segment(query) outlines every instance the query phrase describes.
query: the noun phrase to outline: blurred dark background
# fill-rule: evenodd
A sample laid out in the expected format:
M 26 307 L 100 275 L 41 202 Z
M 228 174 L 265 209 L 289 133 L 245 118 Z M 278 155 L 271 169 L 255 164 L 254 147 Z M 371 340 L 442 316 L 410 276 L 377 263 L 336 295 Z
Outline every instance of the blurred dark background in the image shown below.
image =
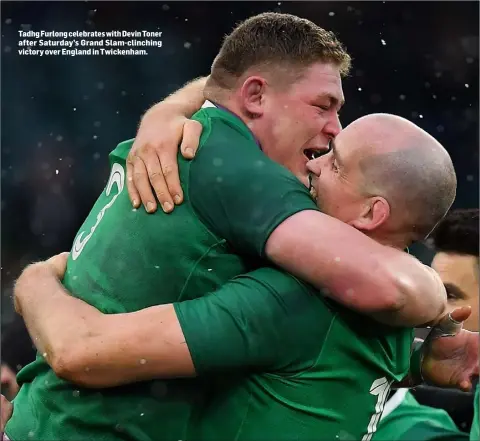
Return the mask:
M 478 208 L 478 83 L 478 30 L 479 2 L 471 2 L 146 2 L 2 2 L 1 131 L 2 325 L 12 319 L 11 292 L 13 282 L 25 264 L 69 249 L 77 231 L 108 178 L 108 153 L 122 140 L 134 137 L 142 113 L 151 105 L 195 77 L 208 74 L 210 65 L 220 46 L 222 38 L 240 20 L 264 11 L 288 12 L 307 18 L 336 33 L 355 59 L 351 77 L 344 81 L 346 104 L 340 116 L 344 125 L 369 112 L 389 112 L 408 118 L 437 138 L 450 152 L 458 174 L 457 208 Z M 38 57 L 18 55 L 18 30 L 49 31 L 106 30 L 162 30 L 163 48 L 148 48 L 149 56 L 64 56 Z M 413 250 L 423 260 L 429 260 L 428 250 L 419 247 Z

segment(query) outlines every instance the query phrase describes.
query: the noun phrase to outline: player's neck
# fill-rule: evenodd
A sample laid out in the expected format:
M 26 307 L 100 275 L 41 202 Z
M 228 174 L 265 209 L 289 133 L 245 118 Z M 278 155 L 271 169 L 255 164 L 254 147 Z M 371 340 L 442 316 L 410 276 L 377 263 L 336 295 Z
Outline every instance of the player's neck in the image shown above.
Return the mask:
M 240 107 L 235 101 L 232 96 L 231 98 L 223 100 L 219 100 L 215 101 L 216 104 L 221 107 L 227 110 L 234 115 L 244 122 L 244 124 L 248 126 L 250 121 L 250 120 L 242 111 Z
M 228 112 L 241 121 L 245 124 L 251 133 L 259 147 L 261 148 L 260 142 L 257 135 L 256 131 L 252 130 L 252 120 L 245 115 L 240 106 L 236 105 L 235 100 L 232 98 L 222 100 L 220 96 L 218 96 L 219 100 L 210 99 L 206 98 L 211 102 L 217 107 L 222 109 Z
M 410 241 L 406 239 L 404 234 L 397 234 L 387 233 L 380 231 L 372 231 L 367 234 L 369 237 L 382 245 L 401 250 L 405 250 L 410 244 Z

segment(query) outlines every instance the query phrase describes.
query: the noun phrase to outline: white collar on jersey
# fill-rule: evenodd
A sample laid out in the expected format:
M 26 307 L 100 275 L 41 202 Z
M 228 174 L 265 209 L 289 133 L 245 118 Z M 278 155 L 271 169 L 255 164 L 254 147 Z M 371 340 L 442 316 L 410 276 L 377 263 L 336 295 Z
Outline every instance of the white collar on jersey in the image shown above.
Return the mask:
M 201 108 L 217 107 L 210 101 L 206 100 L 202 106 Z

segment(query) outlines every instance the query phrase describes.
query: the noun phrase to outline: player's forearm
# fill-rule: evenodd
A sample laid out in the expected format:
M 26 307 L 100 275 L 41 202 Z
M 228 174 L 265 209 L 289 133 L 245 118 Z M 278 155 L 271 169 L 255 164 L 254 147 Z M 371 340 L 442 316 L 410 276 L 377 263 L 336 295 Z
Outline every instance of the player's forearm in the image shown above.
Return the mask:
M 89 338 L 79 343 L 83 346 L 80 351 L 83 355 L 76 358 L 69 380 L 85 387 L 100 388 L 105 388 L 158 378 L 171 378 L 195 376 L 195 371 L 191 357 L 174 310 L 173 305 L 159 305 L 131 313 L 104 315 L 95 323 L 95 327 L 91 328 Z
M 100 313 L 89 305 L 68 295 L 50 267 L 42 262 L 30 266 L 25 270 L 17 281 L 14 294 L 17 311 L 22 315 L 32 340 L 39 351 L 46 359 L 49 364 L 56 368 L 63 364 L 65 354 L 78 336 L 84 335 L 86 328 L 86 321 L 91 314 Z
M 448 307 L 446 290 L 438 274 L 432 269 L 410 256 L 403 254 L 397 259 L 393 259 L 388 263 L 390 267 L 390 271 L 396 275 L 399 279 L 399 293 L 402 299 L 401 306 L 393 311 L 383 311 L 373 317 L 379 321 L 394 326 L 419 327 L 434 326 L 445 314 Z
M 416 326 L 430 321 L 437 317 L 444 303 L 438 282 L 427 268 L 414 258 L 405 253 L 379 244 L 353 228 L 331 217 L 315 211 L 302 211 L 283 222 L 271 235 L 266 245 L 266 254 L 272 261 L 322 290 L 333 299 L 354 310 L 367 314 L 384 323 L 401 326 Z M 426 299 L 420 298 L 426 295 Z
M 84 387 L 103 388 L 161 377 L 191 376 L 195 374 L 192 361 L 172 305 L 164 305 L 145 309 L 134 313 L 105 315 L 84 301 L 70 296 L 46 264 L 36 264 L 27 269 L 18 280 L 15 291 L 18 312 L 22 314 L 30 334 L 38 349 L 58 376 Z
M 142 120 L 147 119 L 155 119 L 164 112 L 169 112 L 185 115 L 188 119 L 197 111 L 200 109 L 205 100 L 203 91 L 208 77 L 202 77 L 190 82 L 169 96 L 164 100 L 151 107 L 145 114 Z

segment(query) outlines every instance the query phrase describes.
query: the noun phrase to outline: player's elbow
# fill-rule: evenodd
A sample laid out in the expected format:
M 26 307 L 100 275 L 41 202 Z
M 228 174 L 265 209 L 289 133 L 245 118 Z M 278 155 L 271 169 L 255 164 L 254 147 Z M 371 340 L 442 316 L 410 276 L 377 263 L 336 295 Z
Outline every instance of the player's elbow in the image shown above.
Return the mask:
M 433 325 L 445 312 L 447 307 L 447 295 L 442 281 L 437 273 L 431 268 L 422 264 L 419 271 L 413 272 L 408 276 L 399 275 L 397 281 L 399 296 L 397 311 L 399 311 L 398 316 L 403 318 L 405 315 L 408 319 L 408 323 L 413 327 L 424 326 L 427 324 Z
M 385 298 L 384 310 L 388 312 L 397 312 L 402 310 L 405 306 L 409 297 L 416 294 L 418 288 L 414 280 L 410 277 L 399 275 L 393 275 L 389 281 L 391 288 Z
M 96 384 L 95 376 L 90 372 L 91 356 L 83 344 L 77 345 L 74 343 L 70 343 L 69 345 L 53 349 L 49 355 L 49 363 L 52 369 L 58 377 L 65 380 L 83 387 L 101 387 L 101 385 Z
M 71 343 L 68 347 L 62 346 L 53 347 L 47 355 L 47 359 L 52 369 L 57 376 L 58 377 L 65 380 L 75 382 L 74 380 L 78 377 L 80 363 L 79 356 L 72 347 Z
M 414 280 L 409 277 L 404 277 L 392 271 L 382 262 L 378 262 L 377 267 L 380 270 L 374 275 L 374 279 L 370 279 L 370 284 L 363 284 L 363 291 L 349 290 L 357 294 L 356 299 L 350 300 L 357 303 L 353 308 L 368 314 L 383 313 L 393 314 L 397 313 L 403 309 L 410 295 L 417 290 Z M 345 296 L 350 294 L 348 289 Z M 368 288 L 371 283 L 372 288 Z
M 411 264 L 407 267 L 405 271 L 399 271 L 391 267 L 391 271 L 394 275 L 398 293 L 398 301 L 400 308 L 412 301 L 417 301 L 421 304 L 430 309 L 432 314 L 436 314 L 446 306 L 447 295 L 442 281 L 437 272 L 428 266 L 413 258 Z
M 367 278 L 363 277 L 362 289 L 358 289 L 342 290 L 345 297 L 343 303 L 352 307 L 356 310 L 369 314 L 385 313 L 388 314 L 395 314 L 402 310 L 411 296 L 416 294 L 418 287 L 414 279 L 407 275 L 400 274 L 388 263 L 379 260 L 376 265 L 377 270 L 374 275 L 367 273 Z

